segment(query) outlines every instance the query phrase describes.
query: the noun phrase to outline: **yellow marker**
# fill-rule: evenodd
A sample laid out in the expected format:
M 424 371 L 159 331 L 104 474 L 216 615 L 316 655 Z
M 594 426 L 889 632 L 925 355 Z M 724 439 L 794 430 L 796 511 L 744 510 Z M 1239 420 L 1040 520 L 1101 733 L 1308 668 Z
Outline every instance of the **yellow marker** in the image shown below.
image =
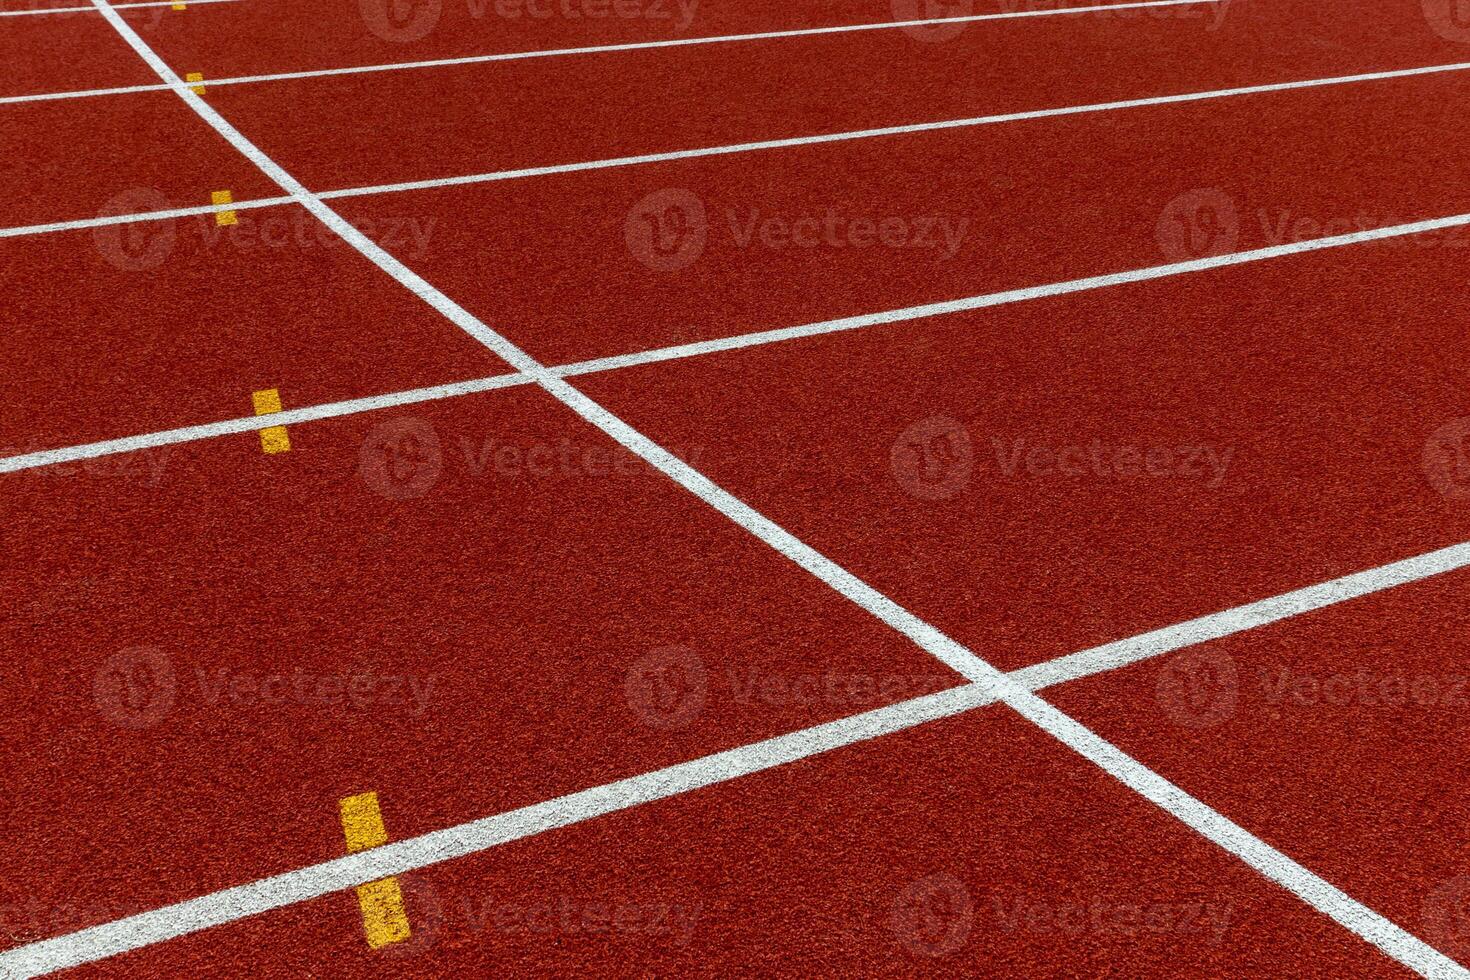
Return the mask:
M 195 95 L 201 95 L 205 94 L 204 77 L 201 73 L 193 72 L 186 75 L 186 81 L 192 84 L 190 86 Z
M 288 452 L 291 448 L 286 426 L 273 426 L 260 430 L 260 438 L 263 451 L 268 454 Z M 256 416 L 277 413 L 283 409 L 278 389 L 266 389 L 253 392 L 252 398 Z
M 236 213 L 232 208 L 219 211 L 216 215 L 217 226 L 237 225 L 237 218 Z M 232 193 L 228 190 L 221 190 L 211 192 L 212 203 L 217 207 L 222 207 L 232 204 Z
M 186 10 L 186 3 L 182 2 L 173 2 L 172 5 L 172 10 L 177 11 L 182 11 Z
M 408 939 L 411 933 L 400 888 L 395 878 L 390 877 L 361 885 L 356 889 L 368 944 L 374 949 Z M 353 853 L 385 844 L 388 840 L 375 791 L 341 799 L 339 806 L 348 852 Z

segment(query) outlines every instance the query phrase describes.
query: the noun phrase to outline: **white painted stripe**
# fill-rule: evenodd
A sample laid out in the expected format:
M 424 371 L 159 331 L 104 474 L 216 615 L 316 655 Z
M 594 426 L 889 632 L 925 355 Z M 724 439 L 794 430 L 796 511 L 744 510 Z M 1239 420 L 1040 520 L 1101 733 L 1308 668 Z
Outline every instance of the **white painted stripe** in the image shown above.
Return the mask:
M 699 158 L 931 132 L 1042 119 L 1305 89 L 1464 71 L 1470 68 L 1470 62 L 1223 89 L 956 119 L 725 145 L 579 162 L 325 191 L 318 195 L 325 200 L 376 194 L 432 189 L 512 179 L 659 163 Z
M 1347 76 L 1343 76 L 1030 111 L 737 144 L 473 174 L 330 190 L 315 194 L 318 199 L 327 200 L 416 191 L 568 173 L 670 162 L 681 160 L 911 134 L 1204 100 L 1464 71 L 1470 68 L 1468 62 Z M 147 212 L 138 214 L 0 229 L 0 237 L 13 237 L 108 224 L 153 220 L 166 215 L 162 212 Z M 237 202 L 236 209 L 275 206 L 292 201 L 280 197 Z M 0 98 L 0 102 L 23 101 L 34 97 Z
M 682 794 L 969 710 L 990 700 L 979 687 L 967 685 L 596 787 L 479 820 L 400 841 L 0 953 L 0 971 L 9 976 L 30 976 L 76 966 L 380 879 L 390 877 L 660 799 Z
M 1074 679 L 1091 676 L 1163 654 L 1300 615 L 1353 599 L 1470 566 L 1470 543 L 1463 543 L 1359 572 L 1059 658 L 1012 672 L 1010 676 L 1030 690 L 1037 690 Z
M 0 458 L 0 473 L 15 472 L 40 467 L 256 431 L 262 427 L 259 417 L 252 415 L 232 419 L 97 442 Z M 460 396 L 528 383 L 530 379 L 518 374 L 507 374 L 478 379 L 286 410 L 271 414 L 271 424 L 286 426 L 417 403 Z
M 102 0 L 92 0 L 114 28 L 196 113 L 281 187 L 382 270 L 578 414 L 760 540 L 963 675 L 993 693 L 1014 710 L 1130 788 L 1394 958 L 1425 975 L 1470 976 L 1449 959 L 1145 767 L 1090 730 L 1059 711 L 948 636 L 876 590 L 723 489 L 578 390 L 398 261 L 324 204 L 189 89 L 126 22 Z
M 209 86 L 248 84 L 359 74 L 444 67 L 539 58 L 591 55 L 653 49 L 887 30 L 955 23 L 1080 14 L 1169 6 L 1211 6 L 1230 0 L 1144 0 L 1117 4 L 1102 4 L 1070 8 L 1015 11 L 950 18 L 938 18 L 728 35 L 501 53 L 473 56 L 239 76 L 210 80 Z M 94 89 L 3 98 L 0 103 L 103 96 L 143 91 L 167 91 L 170 86 L 160 84 L 140 87 Z M 171 0 L 160 3 L 136 4 L 131 6 L 168 6 Z M 93 12 L 94 7 L 60 8 Z M 193 0 L 197 2 L 233 2 L 229 0 Z M 17 11 L 13 14 L 52 12 L 48 11 Z M 130 5 L 114 4 L 114 10 Z
M 562 378 L 615 370 L 989 307 L 1139 282 L 1470 224 L 1469 213 L 1186 261 L 867 314 L 575 362 L 547 368 L 550 374 Z M 256 416 L 251 416 L 0 458 L 0 473 L 9 472 L 256 430 Z M 518 373 L 294 409 L 282 414 L 282 424 L 292 424 L 529 383 L 532 377 Z M 213 214 L 212 206 L 158 214 Z M 270 199 L 274 203 L 293 203 L 293 198 Z
M 600 54 L 654 49 L 888 30 L 949 24 L 1082 14 L 1146 8 L 1180 6 L 1211 6 L 1232 0 L 1143 0 L 1135 2 L 1005 12 L 956 17 L 845 25 L 718 36 L 685 38 L 544 50 L 535 50 L 399 63 L 392 63 L 234 77 L 211 84 L 240 84 L 303 79 L 340 75 L 454 66 L 525 59 Z
M 0 10 L 0 17 L 6 17 L 53 14 L 67 14 L 80 12 L 91 14 L 96 13 L 96 8 L 89 5 L 30 9 Z M 114 4 L 112 9 L 128 9 L 172 6 L 175 0 L 148 0 L 148 2 L 135 2 Z M 240 0 L 186 0 L 191 4 L 211 4 L 241 2 Z M 105 92 L 110 90 L 99 90 Z
M 383 848 L 325 862 L 0 953 L 0 970 L 26 976 L 79 965 L 390 876 L 404 873 L 647 803 L 708 787 L 994 703 L 995 699 L 985 685 L 969 684 L 844 719 L 754 743 L 402 841 Z M 1031 691 L 1092 675 L 1382 589 L 1386 589 L 1470 564 L 1470 545 L 1460 545 L 1254 603 L 1010 673 L 1008 677 Z
M 0 239 L 79 230 L 115 225 L 174 219 L 199 215 L 212 215 L 218 213 L 218 209 L 211 205 L 116 215 L 104 215 L 91 218 L 70 220 L 37 225 L 0 228 Z M 289 197 L 276 197 L 242 201 L 231 205 L 236 210 L 244 210 L 291 204 L 294 200 Z

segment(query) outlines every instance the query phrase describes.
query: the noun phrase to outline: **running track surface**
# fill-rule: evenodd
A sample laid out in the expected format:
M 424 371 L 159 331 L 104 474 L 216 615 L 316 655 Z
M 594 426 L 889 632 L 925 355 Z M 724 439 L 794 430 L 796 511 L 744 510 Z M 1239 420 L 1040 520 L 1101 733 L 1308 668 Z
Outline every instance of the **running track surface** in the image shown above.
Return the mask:
M 234 0 L 56 12 L 40 1 L 0 6 L 3 312 L 0 447 L 4 851 L 0 855 L 0 974 L 335 976 L 793 973 L 1039 975 L 1462 976 L 1470 958 L 1470 545 L 1470 367 L 1464 357 L 1470 227 L 1470 20 L 1447 2 L 1000 3 L 460 0 Z M 354 844 L 341 801 L 375 793 L 382 834 Z

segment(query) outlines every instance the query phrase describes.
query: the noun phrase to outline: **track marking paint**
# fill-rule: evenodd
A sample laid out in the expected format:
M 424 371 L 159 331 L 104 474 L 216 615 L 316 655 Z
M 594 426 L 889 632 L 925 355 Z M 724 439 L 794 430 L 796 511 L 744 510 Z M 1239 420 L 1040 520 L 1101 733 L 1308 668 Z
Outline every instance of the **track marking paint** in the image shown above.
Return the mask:
M 395 878 L 390 877 L 360 884 L 356 890 L 367 942 L 374 949 L 409 939 L 411 932 L 401 891 Z M 388 838 L 381 814 L 376 792 L 371 791 L 342 799 L 339 805 L 348 854 L 352 854 L 387 844 Z
M 737 335 L 548 367 L 550 372 L 562 378 L 603 372 L 870 327 L 1146 281 L 1340 247 L 1470 225 L 1470 213 L 1439 218 L 1167 264 L 831 320 Z M 0 458 L 0 474 L 38 467 L 235 434 L 257 428 L 248 417 L 197 425 Z M 533 383 L 533 377 L 522 373 L 513 373 L 313 406 L 286 412 L 288 425 Z M 211 213 L 212 209 L 198 208 L 159 213 L 172 217 Z M 290 197 L 271 202 L 294 203 Z M 251 205 L 237 202 L 235 209 Z
M 201 96 L 205 94 L 204 77 L 201 73 L 197 72 L 187 73 L 186 80 L 190 83 L 197 83 L 191 86 L 192 93 Z
M 869 585 L 734 496 L 577 389 L 426 281 L 340 216 L 197 96 L 105 0 L 92 2 L 123 39 L 194 112 L 287 193 L 375 265 L 573 411 L 761 541 L 1006 704 L 1011 709 L 1133 791 L 1404 965 L 1427 976 L 1470 977 L 1470 973 L 1401 927 L 1356 900 L 1123 752 L 1111 743 L 1045 701 L 947 635 Z M 389 854 L 392 844 L 368 853 Z
M 314 194 L 320 201 L 407 192 L 586 171 L 653 164 L 709 157 L 974 127 L 1056 117 L 1141 108 L 1221 98 L 1411 77 L 1470 70 L 1470 62 L 1280 83 L 1028 111 L 708 147 L 430 179 L 327 190 Z M 159 219 L 159 213 L 144 213 L 0 229 L 1 238 L 112 224 Z M 238 208 L 274 206 L 291 203 L 293 199 L 278 197 L 236 203 Z M 0 104 L 60 97 L 45 95 L 0 98 Z M 161 90 L 167 86 L 131 87 L 126 91 Z M 188 82 L 203 82 L 202 74 L 191 73 Z M 209 82 L 210 86 L 223 84 L 223 79 Z M 203 95 L 202 83 L 195 93 Z
M 226 207 L 232 204 L 232 193 L 228 190 L 220 190 L 211 192 L 212 204 L 217 208 L 224 208 L 215 214 L 216 226 L 232 226 L 238 224 L 235 210 Z
M 287 428 L 282 424 L 258 430 L 262 449 L 265 454 L 277 454 L 287 452 L 291 449 Z M 257 416 L 279 413 L 283 410 L 278 390 L 273 388 L 253 392 L 252 397 L 254 409 Z
M 501 53 L 453 58 L 354 66 L 234 77 L 216 81 L 211 84 L 245 84 L 354 74 L 455 66 L 482 63 L 540 58 L 591 55 L 652 49 L 922 27 L 943 24 L 1082 14 L 1157 7 L 1216 5 L 1220 0 L 1143 0 L 1136 2 L 1075 7 L 1020 10 L 989 14 L 835 26 L 742 34 Z M 39 98 L 89 97 L 123 93 L 137 89 L 109 88 L 35 96 Z M 82 10 L 93 12 L 95 8 L 88 6 L 36 11 L 15 11 L 12 15 Z M 115 10 L 131 6 L 162 6 L 170 1 L 162 3 L 113 4 Z M 168 85 L 158 84 L 147 88 L 158 91 L 167 91 Z M 190 0 L 194 2 L 234 2 L 230 0 Z
M 96 13 L 96 8 L 88 3 L 84 5 L 31 9 L 0 11 L 0 17 L 29 16 L 59 14 L 71 14 L 81 12 Z M 139 2 L 114 4 L 113 8 L 119 10 L 171 6 L 175 9 L 180 9 L 185 6 L 177 0 L 148 0 L 148 2 Z M 241 0 L 187 0 L 196 4 L 233 3 Z M 110 92 L 114 90 L 99 90 L 103 92 Z M 159 86 L 150 86 L 155 89 Z

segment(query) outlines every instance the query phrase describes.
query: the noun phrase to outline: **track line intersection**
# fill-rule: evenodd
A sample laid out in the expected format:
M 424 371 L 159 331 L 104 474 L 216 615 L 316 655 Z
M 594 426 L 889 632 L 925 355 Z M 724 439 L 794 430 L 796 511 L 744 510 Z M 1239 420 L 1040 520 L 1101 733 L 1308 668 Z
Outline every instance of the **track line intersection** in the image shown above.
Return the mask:
M 209 214 L 0 240 L 0 268 L 7 270 L 9 329 L 0 333 L 0 357 L 9 368 L 3 384 L 11 408 L 0 423 L 0 442 L 8 455 L 246 415 L 255 390 L 277 389 L 286 408 L 499 373 L 508 367 L 403 290 L 383 284 L 379 271 L 296 206 L 234 211 L 232 223 L 222 224 L 227 204 Z M 409 254 L 434 228 L 411 212 L 394 210 L 360 226 L 388 245 Z M 142 187 L 136 196 L 168 203 L 163 190 Z M 202 184 L 205 203 L 214 184 Z

